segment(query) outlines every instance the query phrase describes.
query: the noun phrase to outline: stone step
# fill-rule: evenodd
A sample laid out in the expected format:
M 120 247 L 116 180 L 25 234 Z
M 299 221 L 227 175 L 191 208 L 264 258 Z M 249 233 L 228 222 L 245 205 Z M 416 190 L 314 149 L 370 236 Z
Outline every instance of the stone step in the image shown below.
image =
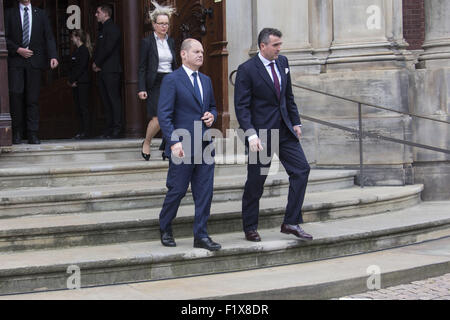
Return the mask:
M 114 184 L 128 182 L 166 180 L 169 165 L 169 161 L 153 161 L 147 162 L 142 159 L 140 160 L 98 162 L 69 163 L 55 164 L 41 164 L 30 167 L 20 167 L 8 166 L 8 168 L 0 168 L 0 191 L 17 188 L 50 187 L 65 187 L 74 186 L 93 185 Z M 247 168 L 245 157 L 240 157 L 229 161 L 218 159 L 215 172 L 216 177 L 223 176 L 242 175 L 246 174 Z M 279 166 L 279 162 L 275 159 L 274 166 Z M 279 168 L 284 171 L 282 167 Z
M 0 168 L 5 167 L 26 167 L 32 165 L 38 165 L 42 164 L 47 165 L 53 164 L 60 165 L 64 163 L 71 163 L 75 164 L 88 163 L 108 163 L 112 161 L 144 161 L 141 155 L 143 138 L 141 139 L 101 140 L 91 140 L 83 141 L 65 140 L 45 141 L 40 145 L 15 145 L 8 149 L 9 152 L 1 153 L 0 160 Z M 225 157 L 229 157 L 236 154 L 244 154 L 245 148 L 242 146 L 234 146 L 233 142 L 241 144 L 237 139 L 216 139 L 216 153 L 219 158 Z M 153 139 L 151 148 L 152 161 L 162 161 L 162 153 L 159 149 L 162 139 Z M 223 154 L 226 147 L 233 151 L 230 155 Z
M 85 247 L 0 254 L 0 294 L 11 294 L 66 289 L 72 275 L 67 272 L 76 269 L 80 270 L 82 288 L 87 287 L 145 281 L 153 281 L 248 270 L 309 262 L 326 259 L 331 259 L 418 243 L 450 236 L 450 207 L 448 201 L 438 203 L 426 203 L 404 210 L 382 214 L 334 221 L 311 223 L 304 225 L 305 230 L 315 236 L 315 240 L 311 242 L 303 242 L 279 232 L 279 228 L 273 229 L 261 230 L 262 242 L 257 244 L 244 241 L 242 233 L 229 233 L 221 235 L 212 235 L 213 239 L 222 244 L 223 249 L 215 253 L 192 248 L 192 238 L 177 238 L 178 248 L 163 248 L 158 241 L 128 243 L 91 247 Z
M 78 246 L 91 246 L 116 243 L 138 241 L 153 241 L 159 239 L 159 215 L 161 208 L 153 208 L 134 210 L 100 212 L 88 214 L 84 213 L 68 214 L 56 216 L 39 216 L 23 217 L 1 220 L 0 229 L 0 252 Z M 392 187 L 352 188 L 340 190 L 327 191 L 307 194 L 303 210 L 304 222 L 314 222 L 376 214 L 411 207 L 419 203 L 422 186 L 409 186 L 407 187 Z M 242 219 L 241 215 L 242 201 L 213 202 L 208 227 L 209 233 L 216 234 L 242 231 Z M 279 227 L 282 222 L 287 201 L 287 196 L 261 199 L 259 229 L 265 229 Z M 188 237 L 192 235 L 193 218 L 195 210 L 194 205 L 185 205 L 180 207 L 177 218 L 173 226 L 175 235 L 179 237 Z
M 72 163 L 126 160 L 143 160 L 141 153 L 141 147 L 143 139 L 125 139 L 121 140 L 95 140 L 79 141 L 67 140 L 45 141 L 40 145 L 16 145 L 11 148 L 11 152 L 7 153 L 2 153 L 0 159 L 0 168 L 4 166 L 24 166 L 32 164 L 58 164 L 72 162 Z M 162 160 L 161 156 L 162 152 L 158 150 L 162 140 L 155 138 L 152 142 L 152 155 L 154 160 Z
M 23 188 L 2 190 L 0 201 L 0 218 L 4 218 L 22 216 L 42 214 L 59 214 L 83 212 L 91 212 L 117 210 L 126 210 L 161 207 L 167 190 L 165 180 L 156 180 L 130 183 L 119 183 L 108 185 L 89 185 L 66 187 L 44 188 Z M 309 192 L 313 192 L 353 187 L 355 171 L 313 170 L 310 176 Z M 219 176 L 215 180 L 214 202 L 237 200 L 241 199 L 246 179 L 245 175 L 234 175 L 230 176 Z M 287 194 L 288 188 L 288 179 L 286 173 L 278 173 L 267 177 L 265 196 L 273 197 Z M 193 204 L 192 196 L 189 191 L 182 204 Z
M 374 288 L 367 286 L 377 284 L 368 277 L 374 277 L 373 272 L 380 272 L 380 288 L 384 289 L 449 274 L 450 266 L 450 237 L 442 239 L 374 252 L 318 261 L 245 271 L 183 278 L 161 281 L 153 281 L 105 286 L 75 290 L 52 291 L 18 295 L 0 296 L 0 300 L 65 300 L 214 300 L 253 300 L 257 301 L 276 300 L 315 300 L 338 299 L 345 296 L 366 293 Z M 172 311 L 165 311 L 169 317 L 176 318 L 182 312 L 180 308 Z M 419 299 L 413 292 L 408 292 L 410 299 Z M 220 312 L 217 307 L 215 317 L 225 313 L 225 308 Z M 274 315 L 273 311 L 269 314 Z

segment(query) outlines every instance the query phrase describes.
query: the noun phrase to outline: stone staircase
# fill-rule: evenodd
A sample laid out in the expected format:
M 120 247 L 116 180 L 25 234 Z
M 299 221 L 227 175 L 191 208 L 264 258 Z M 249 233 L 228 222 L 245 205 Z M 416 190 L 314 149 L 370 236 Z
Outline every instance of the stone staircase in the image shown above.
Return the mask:
M 184 199 L 174 226 L 178 247 L 173 249 L 163 248 L 160 243 L 158 217 L 166 191 L 165 182 L 168 163 L 161 161 L 161 154 L 157 149 L 159 141 L 155 141 L 152 150 L 153 160 L 147 163 L 140 158 L 140 141 L 134 140 L 77 142 L 65 141 L 47 142 L 39 146 L 13 146 L 13 152 L 0 154 L 0 295 L 67 289 L 70 267 L 75 266 L 81 270 L 82 287 L 104 286 L 145 281 L 156 281 L 281 266 L 341 257 L 397 247 L 450 236 L 450 207 L 445 204 L 422 204 L 420 198 L 423 186 L 358 188 L 354 183 L 357 172 L 348 170 L 313 170 L 304 207 L 305 229 L 316 237 L 309 244 L 279 233 L 288 191 L 288 179 L 284 170 L 276 171 L 268 178 L 265 194 L 261 204 L 260 229 L 264 242 L 257 244 L 244 241 L 241 217 L 241 201 L 246 175 L 245 157 L 217 159 L 214 200 L 208 227 L 212 238 L 223 245 L 223 251 L 212 253 L 192 247 L 193 200 L 190 194 Z M 274 169 L 280 164 L 274 161 Z

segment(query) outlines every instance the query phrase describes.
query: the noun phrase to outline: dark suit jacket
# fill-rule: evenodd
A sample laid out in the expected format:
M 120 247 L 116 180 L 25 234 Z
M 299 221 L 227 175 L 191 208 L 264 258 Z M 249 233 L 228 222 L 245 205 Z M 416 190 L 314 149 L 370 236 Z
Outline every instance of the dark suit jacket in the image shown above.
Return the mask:
M 69 77 L 69 82 L 72 84 L 76 82 L 79 83 L 89 83 L 89 73 L 90 67 L 89 69 L 90 54 L 88 49 L 84 44 L 78 48 L 76 50 L 73 54 L 71 60 L 71 67 Z
M 271 129 L 278 128 L 279 124 L 280 112 L 283 121 L 297 139 L 297 136 L 293 129 L 295 125 L 301 124 L 298 108 L 295 102 L 293 94 L 288 60 L 285 56 L 280 56 L 276 63 L 281 76 L 282 90 L 280 100 L 278 99 L 274 84 L 263 63 L 257 55 L 240 66 L 238 70 L 235 87 L 235 103 L 236 115 L 242 129 L 252 135 L 257 134 L 259 129 Z
M 58 58 L 55 40 L 54 37 L 47 14 L 42 10 L 33 6 L 32 9 L 32 29 L 29 47 L 35 54 L 29 59 L 33 68 L 45 70 L 49 68 L 50 66 L 49 60 Z M 19 6 L 8 9 L 5 14 L 5 35 L 7 43 L 8 55 L 9 59 L 8 60 L 9 67 L 19 67 L 24 66 L 26 60 L 17 53 L 17 50 L 22 46 L 23 36 L 21 17 Z
M 109 18 L 103 25 L 99 33 L 96 45 L 96 47 L 93 59 L 96 65 L 100 68 L 102 72 L 107 73 L 118 73 L 122 72 L 121 59 L 120 53 L 121 51 L 121 31 L 119 27 Z
M 179 142 L 186 142 L 179 139 L 172 140 L 172 135 L 176 129 L 185 129 L 191 134 L 191 150 L 194 151 L 194 121 L 200 121 L 206 111 L 213 114 L 216 120 L 218 115 L 216 107 L 211 79 L 206 75 L 199 73 L 203 89 L 203 106 L 195 95 L 193 85 L 184 69 L 182 67 L 163 78 L 158 108 L 158 117 L 161 129 L 167 142 L 165 154 L 170 155 L 172 146 Z M 202 121 L 202 134 L 209 129 Z
M 156 40 L 153 32 L 150 36 L 142 40 L 140 52 L 140 59 L 138 72 L 139 86 L 138 84 L 139 92 L 146 91 L 149 92 L 153 85 L 155 81 L 159 64 L 159 57 Z M 169 37 L 168 42 L 173 57 L 172 66 L 172 71 L 177 69 L 175 48 L 175 44 L 174 39 Z

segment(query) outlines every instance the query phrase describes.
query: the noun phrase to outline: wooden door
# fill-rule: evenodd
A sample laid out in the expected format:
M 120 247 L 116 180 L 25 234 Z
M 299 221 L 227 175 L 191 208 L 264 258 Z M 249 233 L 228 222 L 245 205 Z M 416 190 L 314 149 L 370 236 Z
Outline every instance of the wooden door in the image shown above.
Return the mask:
M 39 134 L 42 139 L 63 139 L 73 137 L 78 129 L 78 120 L 73 100 L 72 89 L 68 84 L 68 75 L 70 68 L 71 58 L 71 54 L 74 48 L 70 40 L 70 30 L 67 29 L 66 23 L 68 16 L 66 12 L 68 6 L 73 5 L 80 5 L 80 1 L 74 0 L 45 0 L 41 1 L 33 1 L 32 4 L 40 7 L 46 11 L 49 16 L 57 47 L 59 59 L 59 67 L 54 70 L 49 70 L 44 73 L 41 90 L 40 101 L 40 130 Z

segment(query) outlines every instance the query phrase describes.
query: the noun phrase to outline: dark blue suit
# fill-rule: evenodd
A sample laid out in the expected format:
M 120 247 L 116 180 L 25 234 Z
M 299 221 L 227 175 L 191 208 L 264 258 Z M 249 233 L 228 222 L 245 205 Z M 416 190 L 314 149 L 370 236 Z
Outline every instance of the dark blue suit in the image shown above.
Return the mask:
M 161 129 L 167 143 L 165 153 L 171 157 L 167 181 L 168 192 L 160 216 L 160 230 L 167 232 L 172 231 L 172 222 L 175 218 L 181 201 L 186 193 L 190 183 L 195 204 L 194 239 L 202 239 L 208 237 L 207 228 L 207 221 L 210 215 L 210 211 L 213 194 L 214 174 L 215 165 L 206 163 L 203 161 L 195 165 L 194 156 L 200 155 L 211 142 L 202 142 L 203 135 L 208 129 L 201 119 L 206 112 L 211 112 L 217 120 L 217 113 L 211 79 L 205 75 L 198 73 L 203 89 L 203 102 L 195 96 L 193 85 L 186 72 L 182 67 L 165 77 L 162 83 L 158 109 L 158 117 Z M 184 164 L 174 164 L 171 147 L 179 142 L 182 142 L 186 156 Z M 183 135 L 178 138 L 175 131 L 181 129 L 189 133 L 190 139 Z M 195 136 L 195 121 L 200 132 Z M 192 148 L 192 153 L 189 146 L 198 145 L 198 149 Z M 193 141 L 195 137 L 197 142 Z
M 268 139 L 265 152 L 272 158 L 275 151 L 271 147 L 271 130 L 279 130 L 279 150 L 278 155 L 290 178 L 289 197 L 283 224 L 296 225 L 303 223 L 302 210 L 309 174 L 310 168 L 294 129 L 295 125 L 301 125 L 298 109 L 293 96 L 289 65 L 287 57 L 281 56 L 275 61 L 281 77 L 281 99 L 278 98 L 274 83 L 259 56 L 257 55 L 239 67 L 236 80 L 235 97 L 235 106 L 237 118 L 242 129 L 247 132 L 247 136 L 260 133 L 260 129 L 268 129 Z M 267 178 L 267 173 L 265 169 L 270 168 L 270 164 L 262 164 L 258 155 L 257 164 L 248 164 L 248 177 L 243 198 L 243 223 L 245 232 L 256 231 L 258 227 L 259 203 L 264 190 L 264 185 Z

